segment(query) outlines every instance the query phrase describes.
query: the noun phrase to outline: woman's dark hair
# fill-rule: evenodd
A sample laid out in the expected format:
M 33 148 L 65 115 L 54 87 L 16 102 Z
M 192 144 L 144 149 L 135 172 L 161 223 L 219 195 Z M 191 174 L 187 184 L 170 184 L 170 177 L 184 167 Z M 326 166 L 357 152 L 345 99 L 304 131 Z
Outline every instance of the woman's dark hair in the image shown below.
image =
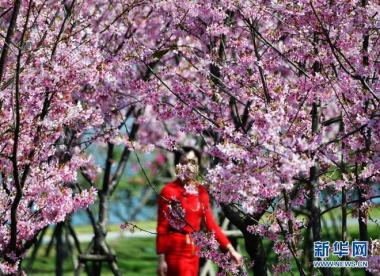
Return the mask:
M 180 149 L 181 150 L 176 150 L 174 153 L 174 165 L 176 166 L 180 161 L 182 156 L 190 152 L 194 152 L 194 153 L 198 160 L 198 165 L 201 166 L 201 153 L 196 149 L 192 147 L 188 146 L 185 146 Z

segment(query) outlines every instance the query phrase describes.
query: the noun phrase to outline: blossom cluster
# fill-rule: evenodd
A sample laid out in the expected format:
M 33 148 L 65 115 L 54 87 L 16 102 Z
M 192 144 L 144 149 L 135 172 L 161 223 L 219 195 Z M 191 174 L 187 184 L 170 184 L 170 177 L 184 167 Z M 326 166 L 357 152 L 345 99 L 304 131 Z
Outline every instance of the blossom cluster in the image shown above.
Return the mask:
M 239 266 L 234 263 L 229 253 L 223 253 L 218 251 L 219 245 L 215 238 L 215 234 L 212 232 L 208 232 L 206 233 L 202 231 L 198 231 L 191 234 L 191 238 L 198 249 L 197 254 L 202 257 L 211 260 L 220 267 L 225 272 L 219 275 L 228 275 L 230 272 L 233 275 L 247 275 L 243 272 L 240 272 Z

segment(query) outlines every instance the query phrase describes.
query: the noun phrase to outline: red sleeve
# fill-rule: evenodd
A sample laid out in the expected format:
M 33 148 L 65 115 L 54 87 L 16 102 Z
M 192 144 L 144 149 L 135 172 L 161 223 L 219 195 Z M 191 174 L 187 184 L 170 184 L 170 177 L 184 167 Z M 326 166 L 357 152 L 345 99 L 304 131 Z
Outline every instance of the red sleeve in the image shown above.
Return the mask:
M 230 242 L 226 236 L 223 233 L 221 229 L 217 224 L 212 213 L 211 207 L 210 206 L 208 193 L 205 189 L 201 194 L 201 200 L 204 210 L 205 218 L 205 222 L 206 226 L 209 231 L 213 231 L 215 233 L 215 237 L 218 242 L 223 249 L 227 249 L 227 245 L 231 243 Z
M 169 222 L 167 218 L 166 214 L 168 214 L 168 201 L 164 199 L 169 199 L 170 197 L 170 188 L 166 186 L 162 189 L 162 190 L 159 196 L 158 201 L 157 224 L 156 250 L 157 254 L 161 254 L 165 253 L 166 249 L 165 247 L 168 242 L 168 236 Z

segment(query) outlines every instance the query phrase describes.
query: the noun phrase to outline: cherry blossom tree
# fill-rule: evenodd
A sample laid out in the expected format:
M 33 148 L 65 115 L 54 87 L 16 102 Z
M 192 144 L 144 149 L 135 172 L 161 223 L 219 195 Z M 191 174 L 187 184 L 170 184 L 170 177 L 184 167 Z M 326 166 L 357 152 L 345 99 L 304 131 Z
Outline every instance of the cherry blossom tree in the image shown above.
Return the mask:
M 113 57 L 109 48 L 102 46 L 108 39 L 105 31 L 110 27 L 110 23 L 125 8 L 121 3 L 108 11 L 109 3 L 86 1 L 14 1 L 1 1 L 1 30 L 7 34 L 3 36 L 0 66 L 1 91 L 0 96 L 0 158 L 1 188 L 0 265 L 3 273 L 15 273 L 19 268 L 19 262 L 33 242 L 38 233 L 47 226 L 61 221 L 79 208 L 87 207 L 96 197 L 96 190 L 92 188 L 78 193 L 74 189 L 79 169 L 84 169 L 89 177 L 93 177 L 91 157 L 84 155 L 84 150 L 93 141 L 108 141 L 125 118 L 119 110 L 126 107 L 127 94 L 120 98 L 117 93 L 119 83 L 115 82 L 116 76 L 122 78 L 131 73 L 123 67 L 113 68 L 119 61 L 109 61 Z
M 276 265 L 272 268 L 279 273 L 290 269 L 289 263 L 292 258 L 302 276 L 311 272 L 312 242 L 321 240 L 321 199 L 332 201 L 341 196 L 339 204 L 324 203 L 326 209 L 342 207 L 342 240 L 347 240 L 347 204 L 356 204 L 361 240 L 368 240 L 367 223 L 371 199 L 378 196 L 379 168 L 378 137 L 379 121 L 379 84 L 378 80 L 379 62 L 378 4 L 374 1 L 254 1 L 209 1 L 182 3 L 175 1 L 163 1 L 151 4 L 146 16 L 145 34 L 159 36 L 161 43 L 156 44 L 137 33 L 134 37 L 141 45 L 142 52 L 134 56 L 152 72 L 152 77 L 139 85 L 139 94 L 149 96 L 144 100 L 161 121 L 155 130 L 160 132 L 171 119 L 173 127 L 161 142 L 171 145 L 185 132 L 201 137 L 209 155 L 215 159 L 214 166 L 206 176 L 215 199 L 226 206 L 225 210 L 247 235 L 267 238 L 274 241 L 281 265 Z M 237 211 L 244 214 L 245 220 L 237 219 Z M 300 219 L 298 214 L 302 210 L 308 219 Z M 302 230 L 306 228 L 306 236 L 300 240 Z M 323 274 L 330 275 L 331 270 L 321 269 Z M 301 262 L 301 256 L 307 256 L 308 262 Z M 154 69 L 149 64 L 157 64 Z

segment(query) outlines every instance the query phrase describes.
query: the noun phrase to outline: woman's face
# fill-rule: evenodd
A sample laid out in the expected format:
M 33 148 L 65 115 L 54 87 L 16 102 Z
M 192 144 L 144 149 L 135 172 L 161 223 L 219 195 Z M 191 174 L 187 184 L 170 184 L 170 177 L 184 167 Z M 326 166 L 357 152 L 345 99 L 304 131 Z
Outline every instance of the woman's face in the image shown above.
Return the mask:
M 199 170 L 198 159 L 195 154 L 195 153 L 191 151 L 181 157 L 179 164 L 177 164 L 176 169 L 177 176 L 182 180 L 191 180 L 195 178 L 198 174 Z

